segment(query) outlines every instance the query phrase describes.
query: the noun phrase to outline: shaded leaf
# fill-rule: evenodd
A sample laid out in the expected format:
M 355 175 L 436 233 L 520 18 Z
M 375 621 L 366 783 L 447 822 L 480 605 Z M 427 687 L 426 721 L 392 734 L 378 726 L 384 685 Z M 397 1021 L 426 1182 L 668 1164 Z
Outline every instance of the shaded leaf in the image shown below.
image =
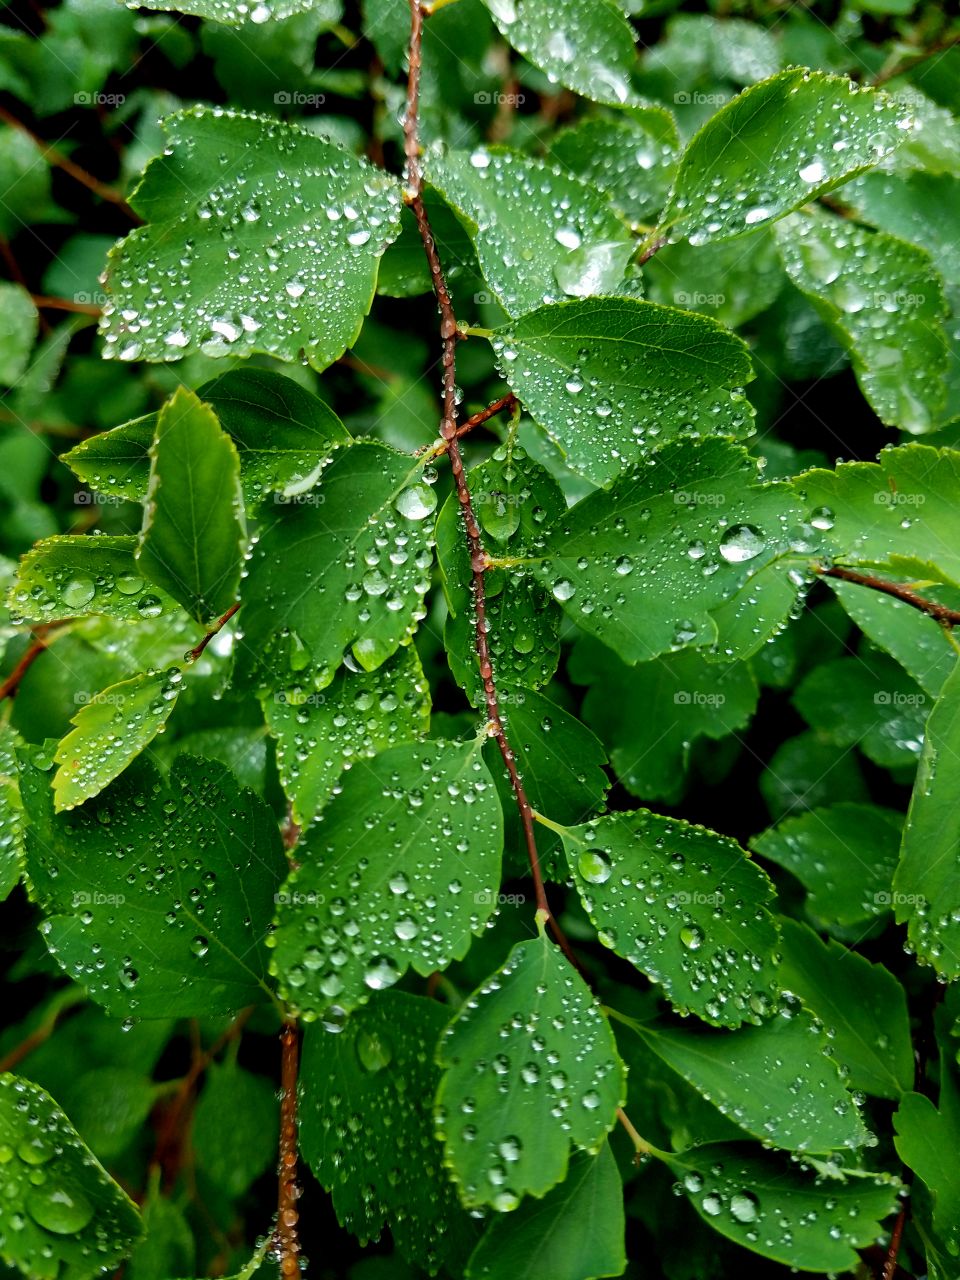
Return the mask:
M 677 137 L 667 113 L 635 111 L 626 119 L 588 118 L 559 133 L 551 144 L 549 158 L 607 195 L 613 205 L 633 223 L 645 223 L 656 217 L 665 203 L 674 174 L 677 156 Z
M 212 1180 L 232 1198 L 240 1197 L 276 1159 L 279 1129 L 279 1109 L 275 1087 L 270 1080 L 239 1067 L 234 1061 L 221 1065 L 214 1063 L 207 1071 L 203 1090 L 195 1111 L 192 1130 L 192 1147 L 199 1165 Z

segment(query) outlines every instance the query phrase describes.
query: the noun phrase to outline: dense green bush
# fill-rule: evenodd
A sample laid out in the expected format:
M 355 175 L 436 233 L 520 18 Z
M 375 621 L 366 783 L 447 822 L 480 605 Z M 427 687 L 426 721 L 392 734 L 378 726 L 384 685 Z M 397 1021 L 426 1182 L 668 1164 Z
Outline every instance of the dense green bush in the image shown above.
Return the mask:
M 891 0 L 791 5 L 731 0 L 683 11 L 671 0 L 387 0 L 186 0 L 126 8 L 112 0 L 12 1 L 0 27 L 0 562 L 6 605 L 0 623 L 0 882 L 6 1015 L 0 1037 L 0 1280 L 253 1276 L 722 1280 L 750 1276 L 960 1277 L 960 907 L 960 125 L 960 28 L 938 5 Z

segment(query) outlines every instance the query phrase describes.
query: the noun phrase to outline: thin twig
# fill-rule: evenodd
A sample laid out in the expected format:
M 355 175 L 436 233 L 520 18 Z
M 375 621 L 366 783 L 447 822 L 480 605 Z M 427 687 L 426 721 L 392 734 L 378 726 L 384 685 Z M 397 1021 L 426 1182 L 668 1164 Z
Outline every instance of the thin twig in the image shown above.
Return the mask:
M 821 576 L 829 577 L 863 586 L 891 596 L 929 616 L 946 628 L 960 626 L 960 612 L 918 594 L 905 585 L 839 566 L 824 566 L 816 565 L 813 570 Z
M 102 308 L 96 304 L 81 303 L 73 300 L 45 295 L 31 294 L 31 298 L 35 306 L 39 309 L 57 310 L 89 315 L 96 318 L 101 314 Z
M 185 660 L 191 662 L 195 661 L 201 656 L 208 645 L 240 608 L 240 602 L 237 602 L 228 609 L 217 621 L 197 645 L 186 654 Z
M 0 106 L 0 120 L 28 136 L 41 151 L 50 164 L 61 169 L 90 191 L 119 208 L 138 224 L 141 220 L 115 189 L 99 180 L 78 165 L 57 148 L 47 143 L 4 107 Z
M 898 1258 L 905 1226 L 907 1213 L 907 1205 L 905 1201 L 900 1209 L 892 1231 L 887 1253 L 880 1276 L 880 1280 L 894 1280 L 898 1267 Z
M 475 616 L 475 645 L 491 734 L 496 741 L 505 765 L 520 815 L 535 892 L 538 913 L 548 922 L 565 953 L 570 948 L 553 918 L 545 892 L 534 831 L 532 812 L 503 724 L 487 636 L 485 580 L 487 561 L 458 442 L 455 352 L 459 335 L 456 317 L 423 199 L 423 179 L 420 161 L 419 108 L 424 13 L 420 0 L 410 0 L 411 24 L 407 102 L 403 125 L 406 163 L 405 200 L 414 214 L 423 244 L 440 313 L 440 333 L 442 345 L 443 412 L 439 430 L 451 465 L 470 558 Z
M 276 1241 L 281 1280 L 291 1280 L 300 1275 L 300 1244 L 298 1230 L 299 1213 L 297 1207 L 299 1188 L 297 1178 L 298 1162 L 297 1089 L 299 1058 L 299 1032 L 295 1021 L 286 1022 L 281 1033 L 282 1058 L 281 1077 L 281 1110 L 279 1156 L 279 1187 Z
M 486 408 L 473 415 L 457 427 L 456 436 L 458 440 L 477 427 L 485 423 L 501 411 L 513 412 L 517 404 L 517 399 L 513 393 L 509 392 Z M 429 453 L 429 457 L 438 457 L 448 452 L 449 448 L 449 440 L 442 439 L 433 445 L 425 447 L 420 453 Z
M 12 1071 L 37 1048 L 48 1040 L 59 1024 L 61 1017 L 72 1010 L 87 999 L 79 990 L 76 995 L 54 1008 L 37 1027 L 18 1044 L 11 1049 L 0 1061 L 0 1074 Z
M 0 685 L 0 701 L 15 695 L 22 679 L 36 660 L 51 644 L 51 633 L 67 625 L 72 619 L 64 619 L 37 626 L 33 631 L 34 641 L 21 657 L 11 673 Z
M 960 33 L 954 32 L 915 54 L 877 73 L 869 82 L 870 86 L 876 88 L 901 75 L 912 70 L 930 58 L 948 51 L 960 43 Z

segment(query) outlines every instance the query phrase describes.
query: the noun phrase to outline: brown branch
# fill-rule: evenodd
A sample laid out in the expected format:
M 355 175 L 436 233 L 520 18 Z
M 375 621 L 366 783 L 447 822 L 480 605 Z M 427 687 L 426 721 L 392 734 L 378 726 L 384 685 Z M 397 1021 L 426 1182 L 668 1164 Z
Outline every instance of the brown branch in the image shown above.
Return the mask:
M 93 176 L 72 160 L 57 148 L 47 143 L 4 107 L 0 106 L 0 120 L 28 136 L 41 151 L 49 163 L 59 168 L 102 199 L 113 204 L 124 212 L 135 222 L 140 223 L 140 219 L 116 190 Z
M 240 608 L 240 602 L 237 602 L 228 609 L 217 621 L 211 629 L 207 632 L 199 643 L 185 655 L 185 660 L 191 662 L 196 661 L 203 653 L 208 645 Z
M 910 71 L 930 58 L 948 51 L 960 43 L 960 33 L 954 32 L 913 55 L 876 74 L 869 82 L 870 86 L 876 88 L 903 74 Z
M 960 625 L 960 612 L 918 594 L 907 586 L 839 566 L 826 567 L 817 565 L 813 570 L 821 576 L 829 577 L 863 586 L 891 596 L 929 616 L 947 629 Z
M 81 303 L 68 299 L 43 295 L 31 294 L 31 298 L 35 306 L 39 309 L 57 310 L 89 315 L 95 317 L 99 317 L 102 309 L 99 305 L 93 304 Z
M 33 629 L 34 641 L 23 654 L 11 673 L 0 685 L 0 701 L 15 695 L 21 681 L 36 660 L 52 642 L 51 633 L 73 621 L 73 619 L 64 619 L 40 625 Z
M 457 427 L 456 438 L 458 440 L 477 427 L 485 423 L 505 408 L 509 412 L 513 412 L 518 402 L 514 394 L 509 392 L 486 408 L 473 415 Z M 420 453 L 430 452 L 430 457 L 438 457 L 448 452 L 449 448 L 449 440 L 442 439 L 433 446 L 426 446 Z
M 297 1226 L 299 1218 L 297 1206 L 300 1190 L 297 1180 L 298 1163 L 297 1088 L 299 1060 L 299 1032 L 295 1021 L 286 1022 L 281 1033 L 282 1058 L 281 1077 L 281 1116 L 280 1125 L 278 1214 L 275 1238 L 277 1247 L 281 1280 L 292 1280 L 300 1275 L 300 1244 Z
M 898 1259 L 907 1216 L 907 1204 L 903 1203 L 899 1212 L 892 1231 L 887 1253 L 880 1275 L 880 1280 L 894 1280 L 898 1267 Z
M 61 1017 L 72 1010 L 80 1003 L 84 1002 L 86 998 L 80 991 L 68 1002 L 57 1007 L 27 1036 L 0 1059 L 0 1074 L 12 1071 L 37 1048 L 48 1040 L 59 1024 Z
M 439 431 L 450 461 L 470 559 L 475 617 L 475 646 L 491 733 L 496 741 L 508 775 L 521 820 L 534 887 L 538 914 L 550 926 L 562 950 L 573 960 L 572 950 L 552 915 L 545 892 L 534 830 L 533 815 L 503 723 L 487 635 L 485 576 L 488 563 L 463 464 L 458 440 L 455 353 L 459 334 L 457 321 L 423 198 L 423 179 L 420 161 L 419 110 L 424 11 L 420 0 L 410 0 L 411 24 L 407 102 L 403 123 L 405 160 L 405 200 L 415 215 L 441 316 L 443 412 Z
M 637 258 L 637 263 L 640 267 L 654 257 L 658 251 L 667 245 L 667 237 L 662 236 L 654 239 L 647 244 Z

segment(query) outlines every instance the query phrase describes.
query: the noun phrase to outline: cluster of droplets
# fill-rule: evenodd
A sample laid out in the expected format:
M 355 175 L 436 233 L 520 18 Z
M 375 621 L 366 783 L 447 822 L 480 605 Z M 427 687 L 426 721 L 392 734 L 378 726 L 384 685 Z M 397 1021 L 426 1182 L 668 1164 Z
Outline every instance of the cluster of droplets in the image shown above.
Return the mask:
M 118 539 L 92 535 L 82 558 L 77 556 L 71 565 L 65 544 L 55 539 L 48 540 L 23 561 L 15 589 L 11 594 L 11 607 L 23 618 L 42 620 L 94 613 L 106 613 L 119 617 L 138 619 L 158 618 L 169 606 L 137 570 L 128 540 L 124 539 L 122 547 L 117 546 Z
M 622 1103 L 623 1076 L 608 1026 L 578 974 L 557 965 L 544 970 L 538 954 L 542 941 L 518 946 L 505 966 L 462 1006 L 457 1017 L 441 1038 L 439 1057 L 449 1068 L 436 1117 L 438 1136 L 445 1141 L 449 1160 L 460 1183 L 464 1202 L 505 1211 L 515 1209 L 527 1188 L 551 1185 L 551 1164 L 558 1163 L 557 1177 L 561 1177 L 569 1144 L 595 1150 L 611 1125 L 615 1108 Z M 523 1134 L 536 1134 L 536 1144 L 524 1140 Z M 490 1033 L 480 1038 L 479 1027 Z
M 266 940 L 274 950 L 270 970 L 278 977 L 280 994 L 307 1021 L 315 1020 L 334 1002 L 351 1009 L 368 998 L 370 993 L 393 986 L 411 964 L 422 973 L 444 969 L 494 913 L 499 865 L 499 807 L 491 780 L 474 744 L 459 746 L 434 742 L 382 752 L 368 768 L 378 780 L 378 796 L 374 798 L 367 775 L 359 782 L 355 797 L 352 774 L 308 836 L 309 857 L 290 877 L 279 907 L 279 929 Z
M 770 888 L 763 875 L 734 843 L 695 827 L 639 812 L 620 819 L 612 819 L 583 829 L 582 846 L 573 863 L 576 884 L 601 941 L 662 986 L 681 1013 L 691 1010 L 715 1023 L 736 1026 L 745 1021 L 758 1022 L 773 1011 L 776 932 L 765 906 Z
M 196 107 L 172 119 L 164 157 L 149 168 L 140 197 L 162 209 L 167 185 L 204 193 L 185 209 L 179 195 L 172 212 L 129 237 L 114 254 L 108 274 L 110 297 L 103 310 L 104 356 L 126 360 L 175 360 L 194 350 L 213 356 L 266 352 L 290 359 L 300 352 L 330 361 L 343 352 L 368 306 L 378 258 L 398 229 L 399 189 L 394 181 L 326 140 L 279 122 L 221 108 Z
M 623 341 L 585 345 L 580 337 L 567 338 L 550 323 L 548 339 L 527 323 L 511 334 L 493 337 L 492 343 L 502 374 L 543 428 L 561 446 L 571 466 L 598 483 L 607 483 L 639 460 L 646 452 L 675 438 L 697 439 L 717 435 L 742 438 L 752 431 L 753 411 L 740 386 L 730 385 L 730 367 L 720 361 L 714 380 L 695 372 L 703 361 L 689 359 L 683 349 L 702 344 L 702 334 L 691 330 L 683 314 L 664 311 L 657 321 L 657 336 L 644 343 L 638 335 L 640 316 L 624 315 Z M 628 302 L 610 303 L 615 321 Z
M 694 190 L 682 182 L 670 208 L 670 220 L 682 227 L 691 244 L 696 246 L 771 222 L 859 169 L 870 167 L 892 153 L 914 122 L 895 99 L 848 82 L 844 84 L 813 73 L 795 70 L 784 73 L 776 120 L 769 83 L 747 91 L 730 110 L 757 113 L 759 107 L 749 99 L 769 96 L 770 131 L 777 130 L 776 154 L 759 166 L 754 141 L 739 141 L 734 131 L 725 138 L 743 150 L 744 158 L 731 156 L 729 145 L 722 153 L 722 163 L 716 160 L 717 137 L 708 130 L 701 136 L 702 155 L 694 147 L 686 154 Z
M 665 203 L 676 166 L 677 150 L 668 139 L 659 136 L 640 122 L 596 120 L 587 121 L 559 134 L 551 149 L 551 158 L 569 169 L 589 184 L 605 191 L 614 205 L 635 223 L 648 223 L 656 218 Z
M 429 176 L 450 201 L 475 223 L 477 249 L 483 274 L 510 314 L 520 314 L 565 298 L 620 293 L 634 248 L 629 232 L 602 195 L 557 167 L 511 153 L 481 148 L 469 153 L 454 152 L 431 159 Z
M 862 365 L 858 376 L 866 395 L 885 421 L 894 421 L 908 432 L 921 433 L 931 430 L 945 395 L 942 379 L 932 376 L 933 369 L 946 369 L 947 351 L 937 329 L 945 310 L 941 288 L 932 269 L 919 253 L 911 254 L 902 242 L 833 218 L 798 217 L 791 218 L 780 239 L 783 261 L 796 285 L 825 300 L 839 311 L 839 322 Z
M 10 1074 L 0 1076 L 0 1251 L 31 1274 L 53 1275 L 59 1258 L 70 1257 L 92 1274 L 116 1264 L 138 1232 L 138 1217 L 77 1136 L 66 1117 L 42 1089 Z

